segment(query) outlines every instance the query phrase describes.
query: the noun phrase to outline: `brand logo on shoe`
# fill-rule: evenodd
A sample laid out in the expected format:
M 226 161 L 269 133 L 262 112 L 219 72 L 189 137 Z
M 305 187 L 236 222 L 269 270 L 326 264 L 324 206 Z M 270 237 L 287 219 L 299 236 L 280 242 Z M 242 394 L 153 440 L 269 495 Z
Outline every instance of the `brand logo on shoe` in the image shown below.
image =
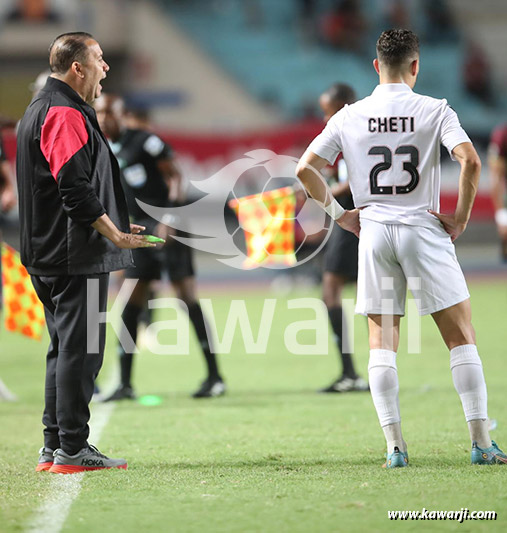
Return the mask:
M 81 465 L 86 466 L 104 466 L 104 464 L 102 460 L 98 459 L 97 460 L 91 459 L 83 459 L 81 463 Z

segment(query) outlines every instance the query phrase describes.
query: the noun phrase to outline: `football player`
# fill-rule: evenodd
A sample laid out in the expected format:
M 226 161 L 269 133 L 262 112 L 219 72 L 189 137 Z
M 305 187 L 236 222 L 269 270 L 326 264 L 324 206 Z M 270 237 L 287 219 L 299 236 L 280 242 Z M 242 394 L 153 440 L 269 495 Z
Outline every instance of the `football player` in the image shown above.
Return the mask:
M 312 142 L 299 162 L 297 174 L 313 198 L 321 202 L 327 212 L 343 228 L 360 236 L 359 245 L 358 287 L 356 312 L 368 316 L 370 349 L 369 382 L 374 405 L 386 439 L 388 468 L 408 466 L 407 445 L 402 435 L 396 358 L 399 342 L 400 317 L 404 315 L 407 283 L 410 287 L 421 315 L 431 314 L 450 353 L 450 366 L 455 387 L 460 397 L 472 444 L 471 464 L 507 463 L 507 457 L 489 437 L 486 383 L 471 321 L 470 297 L 465 279 L 456 257 L 453 241 L 465 231 L 473 205 L 480 175 L 481 162 L 472 143 L 460 124 L 457 115 L 447 102 L 413 92 L 419 71 L 419 39 L 409 30 L 397 29 L 383 32 L 377 42 L 377 57 L 372 61 L 380 82 L 371 95 L 341 110 L 329 120 L 323 132 Z M 457 207 L 453 214 L 439 214 L 441 143 L 461 166 Z M 350 185 L 356 209 L 347 211 L 332 197 L 330 189 L 315 172 L 334 162 L 341 151 L 347 166 Z
M 495 211 L 495 220 L 498 232 L 501 242 L 501 250 L 503 262 L 507 262 L 507 123 L 494 130 L 491 136 L 488 154 L 488 158 L 491 186 L 491 196 Z

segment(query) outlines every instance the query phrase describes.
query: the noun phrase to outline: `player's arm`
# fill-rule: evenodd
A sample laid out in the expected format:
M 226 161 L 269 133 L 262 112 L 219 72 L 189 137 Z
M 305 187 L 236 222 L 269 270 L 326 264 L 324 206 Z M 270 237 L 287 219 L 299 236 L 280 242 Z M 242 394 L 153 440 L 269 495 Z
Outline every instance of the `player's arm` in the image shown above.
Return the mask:
M 325 211 L 343 228 L 353 233 L 359 237 L 360 226 L 359 221 L 359 209 L 348 211 L 343 209 L 334 197 L 331 190 L 322 176 L 320 172 L 329 162 L 308 149 L 301 158 L 296 169 L 296 174 L 311 197 L 321 204 Z
M 157 166 L 165 181 L 169 191 L 169 200 L 171 204 L 179 204 L 183 202 L 184 198 L 182 183 L 182 176 L 173 158 L 171 157 L 166 157 L 157 161 Z
M 442 214 L 429 210 L 434 215 L 441 221 L 445 229 L 451 237 L 452 241 L 456 240 L 465 230 L 470 217 L 475 197 L 477 192 L 481 169 L 481 161 L 472 143 L 470 142 L 463 142 L 455 147 L 452 151 L 452 155 L 461 164 L 461 170 L 459 180 L 459 186 L 458 199 L 456 209 L 454 215 Z
M 495 219 L 500 237 L 504 240 L 507 240 L 507 210 L 504 206 L 504 199 L 506 191 L 507 163 L 506 158 L 496 154 L 491 154 L 488 160 L 491 189 L 491 197 L 495 212 Z
M 170 206 L 177 206 L 183 202 L 184 198 L 182 184 L 182 176 L 172 156 L 168 154 L 157 161 L 157 166 L 167 186 L 169 192 L 168 199 Z M 165 215 L 169 220 L 162 219 L 162 223 L 158 224 L 155 231 L 157 236 L 164 239 L 169 246 L 172 242 L 171 236 L 176 235 L 176 230 L 171 225 L 174 219 L 173 215 Z

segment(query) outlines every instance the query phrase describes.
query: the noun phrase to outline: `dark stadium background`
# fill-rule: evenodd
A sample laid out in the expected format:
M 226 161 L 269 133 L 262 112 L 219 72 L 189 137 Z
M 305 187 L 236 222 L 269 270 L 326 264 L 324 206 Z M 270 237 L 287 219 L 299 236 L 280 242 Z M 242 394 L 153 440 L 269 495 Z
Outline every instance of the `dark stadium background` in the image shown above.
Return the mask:
M 175 148 L 186 181 L 206 179 L 230 161 L 257 147 L 297 157 L 322 127 L 317 101 L 319 94 L 335 81 L 352 84 L 360 98 L 370 93 L 377 80 L 371 64 L 376 37 L 383 28 L 402 25 L 414 29 L 421 37 L 421 73 L 415 90 L 434 96 L 447 98 L 479 150 L 483 163 L 483 173 L 470 227 L 456 245 L 465 270 L 497 271 L 500 261 L 489 188 L 486 158 L 488 139 L 493 128 L 507 119 L 507 62 L 505 57 L 507 6 L 502 0 L 490 0 L 479 3 L 472 0 L 211 0 L 20 0 L 4 0 L 0 7 L 0 113 L 4 127 L 2 132 L 10 159 L 15 156 L 15 135 L 13 127 L 30 100 L 30 84 L 47 66 L 47 47 L 56 34 L 75 29 L 90 31 L 100 42 L 111 68 L 104 90 L 123 94 L 132 108 L 148 113 L 155 129 Z M 443 153 L 442 211 L 450 211 L 456 202 L 458 167 Z M 206 264 L 200 278 L 236 275 L 207 256 L 197 259 Z M 5 240 L 17 245 L 17 220 L 15 212 L 4 217 Z M 261 185 L 251 181 L 245 187 L 245 194 L 260 191 Z M 248 279 L 273 274 L 259 271 L 249 273 Z M 190 200 L 196 191 L 189 186 Z

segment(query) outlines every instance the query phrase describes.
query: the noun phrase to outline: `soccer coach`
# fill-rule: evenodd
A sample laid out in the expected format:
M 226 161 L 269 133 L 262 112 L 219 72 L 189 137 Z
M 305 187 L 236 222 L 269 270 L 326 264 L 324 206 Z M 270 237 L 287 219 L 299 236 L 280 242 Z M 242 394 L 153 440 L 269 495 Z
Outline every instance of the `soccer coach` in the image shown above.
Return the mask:
M 120 181 L 119 167 L 99 127 L 94 111 L 90 105 L 102 90 L 101 83 L 109 69 L 99 45 L 89 33 L 78 32 L 62 34 L 54 40 L 49 49 L 50 75 L 44 88 L 34 97 L 19 125 L 17 143 L 17 178 L 18 182 L 22 262 L 27 268 L 38 296 L 44 305 L 46 321 L 50 337 L 46 369 L 44 423 L 44 443 L 36 470 L 48 470 L 55 473 L 69 473 L 115 467 L 126 469 L 127 463 L 122 459 L 110 459 L 88 444 L 89 403 L 94 389 L 94 381 L 102 364 L 105 338 L 105 324 L 100 324 L 98 332 L 87 332 L 87 290 L 88 280 L 98 280 L 100 312 L 106 312 L 109 273 L 132 265 L 132 256 L 129 249 L 152 246 L 139 234 L 140 226 L 130 227 L 126 202 Z M 87 333 L 99 335 L 99 353 L 87 353 Z

